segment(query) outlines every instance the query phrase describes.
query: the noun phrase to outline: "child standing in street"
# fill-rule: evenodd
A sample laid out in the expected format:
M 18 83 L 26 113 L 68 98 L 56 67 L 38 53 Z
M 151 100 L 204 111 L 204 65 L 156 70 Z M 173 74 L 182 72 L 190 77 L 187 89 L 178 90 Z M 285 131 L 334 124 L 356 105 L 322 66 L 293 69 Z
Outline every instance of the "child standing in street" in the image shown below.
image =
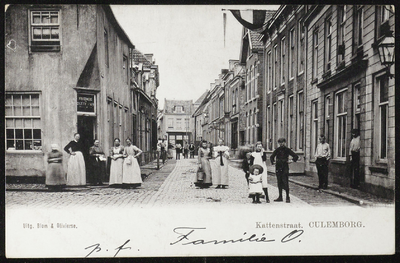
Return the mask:
M 267 178 L 268 174 L 267 175 L 266 157 L 266 153 L 260 140 L 256 144 L 255 151 L 251 153 L 251 159 L 250 163 L 251 165 L 256 164 L 262 166 L 264 172 L 260 172 L 260 174 L 262 178 L 262 187 L 265 195 L 266 201 L 267 203 L 271 203 L 270 202 L 268 194 L 268 182 Z
M 261 203 L 260 201 L 260 197 L 262 198 L 263 197 L 262 178 L 261 174 L 263 173 L 263 169 L 262 166 L 258 165 L 253 165 L 250 167 L 249 186 L 249 198 L 250 198 L 254 199 L 252 203 Z

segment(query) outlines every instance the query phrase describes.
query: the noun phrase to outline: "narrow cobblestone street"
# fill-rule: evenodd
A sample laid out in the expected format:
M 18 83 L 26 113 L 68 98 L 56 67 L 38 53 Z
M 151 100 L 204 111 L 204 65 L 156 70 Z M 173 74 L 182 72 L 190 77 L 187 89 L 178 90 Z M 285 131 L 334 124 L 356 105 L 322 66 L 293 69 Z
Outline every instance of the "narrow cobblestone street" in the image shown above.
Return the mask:
M 229 189 L 215 189 L 215 185 L 207 189 L 196 188 L 193 183 L 196 172 L 196 159 L 185 159 L 177 160 L 170 159 L 167 164 L 158 171 L 155 171 L 147 177 L 141 187 L 136 189 L 129 189 L 111 188 L 107 186 L 93 186 L 69 188 L 62 192 L 49 192 L 44 185 L 37 184 L 25 185 L 7 184 L 6 203 L 7 208 L 23 207 L 60 208 L 87 207 L 137 207 L 165 205 L 201 205 L 213 207 L 218 206 L 253 205 L 248 197 L 247 185 L 242 171 L 232 166 L 229 167 Z M 269 183 L 269 196 L 272 203 L 266 204 L 264 199 L 259 206 L 287 207 L 300 206 L 355 206 L 351 202 L 325 192 L 319 193 L 313 189 L 308 188 L 290 182 L 291 203 L 279 202 L 272 202 L 278 195 L 278 190 L 276 186 L 276 178 L 273 174 L 268 177 Z

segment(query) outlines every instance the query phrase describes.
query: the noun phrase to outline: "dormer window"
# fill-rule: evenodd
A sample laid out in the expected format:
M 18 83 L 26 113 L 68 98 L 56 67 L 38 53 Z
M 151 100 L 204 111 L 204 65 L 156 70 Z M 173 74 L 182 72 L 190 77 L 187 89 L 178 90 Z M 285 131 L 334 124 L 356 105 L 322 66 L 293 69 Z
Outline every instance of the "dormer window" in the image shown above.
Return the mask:
M 175 106 L 174 109 L 174 113 L 183 113 L 184 111 L 184 107 L 182 106 Z

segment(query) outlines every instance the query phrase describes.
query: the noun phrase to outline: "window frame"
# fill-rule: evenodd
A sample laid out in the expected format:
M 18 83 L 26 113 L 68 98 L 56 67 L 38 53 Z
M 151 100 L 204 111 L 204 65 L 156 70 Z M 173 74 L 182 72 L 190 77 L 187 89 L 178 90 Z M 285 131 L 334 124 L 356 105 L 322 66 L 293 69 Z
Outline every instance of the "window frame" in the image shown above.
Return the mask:
M 271 139 L 272 132 L 271 115 L 271 106 L 269 105 L 267 105 L 267 115 L 266 113 L 267 122 L 266 120 L 267 126 L 266 131 L 267 133 L 266 135 L 267 139 L 267 146 L 268 150 L 272 150 L 272 137 Z
M 339 5 L 337 9 L 337 37 L 337 63 L 339 67 L 341 65 L 340 64 L 344 62 L 345 56 L 345 45 L 346 25 L 346 14 L 347 10 L 346 5 Z
M 272 74 L 273 70 L 272 63 L 272 50 L 269 50 L 267 53 L 267 93 L 270 93 L 272 90 L 273 83 Z
M 304 151 L 304 118 L 305 120 L 304 111 L 304 94 L 303 90 L 302 90 L 297 93 L 297 140 L 297 150 L 300 151 Z
M 274 61 L 273 78 L 273 90 L 276 90 L 278 85 L 277 86 L 278 80 L 278 58 L 278 51 L 277 44 L 275 44 L 274 47 Z
M 374 77 L 374 89 L 376 101 L 376 108 L 374 109 L 378 113 L 375 115 L 379 118 L 377 119 L 378 125 L 373 125 L 375 126 L 375 130 L 374 134 L 377 135 L 379 134 L 380 140 L 376 140 L 377 148 L 377 154 L 376 159 L 378 163 L 387 163 L 388 159 L 388 144 L 389 146 L 388 139 L 389 141 L 388 135 L 389 125 L 388 127 L 389 115 L 389 75 L 385 72 Z M 386 113 L 385 124 L 386 129 L 385 134 L 385 139 L 386 145 L 385 156 L 386 157 L 382 158 L 382 142 L 383 138 L 382 133 L 382 108 L 385 108 Z M 387 100 L 382 102 L 381 97 L 382 93 L 380 81 L 384 79 L 386 83 L 387 95 Z
M 7 106 L 7 100 L 5 100 L 5 140 L 5 148 L 6 152 L 27 153 L 33 153 L 42 152 L 43 148 L 43 138 L 42 134 L 43 130 L 42 126 L 41 107 L 41 92 L 5 92 L 5 96 L 11 96 L 11 104 Z M 36 149 L 34 148 L 26 148 L 26 142 L 31 140 L 31 147 L 35 147 L 34 145 L 34 141 L 40 141 L 40 145 L 38 145 Z M 29 106 L 25 106 L 23 103 L 23 96 L 29 96 Z M 14 97 L 18 96 L 20 97 L 20 105 L 15 105 L 14 102 Z M 32 95 L 37 96 L 37 105 L 32 105 Z M 26 134 L 25 130 L 31 130 L 31 138 L 25 138 Z M 34 130 L 39 130 L 40 138 L 34 138 Z M 16 138 L 16 130 L 21 130 L 21 134 L 22 138 Z M 15 108 L 18 106 L 20 107 L 20 115 L 15 115 Z M 8 130 L 13 130 L 13 138 L 8 138 Z M 22 141 L 22 149 L 17 149 L 17 141 Z M 39 115 L 33 115 L 32 107 L 38 108 L 37 111 Z M 11 115 L 6 116 L 7 107 L 11 107 Z M 34 120 L 39 120 L 38 124 L 40 128 L 34 127 Z M 14 141 L 13 147 L 7 147 L 9 141 Z M 24 110 L 29 107 L 29 115 L 24 115 Z M 30 127 L 24 127 L 27 123 L 26 120 L 30 120 Z M 16 120 L 20 120 L 20 127 L 16 127 L 19 125 L 15 124 Z M 9 120 L 12 120 L 13 125 L 8 127 Z
M 389 32 L 385 32 L 384 27 L 389 27 L 390 12 L 386 7 L 386 5 L 377 5 L 375 10 L 376 14 L 376 20 L 375 18 L 376 23 L 375 34 L 375 41 L 379 41 L 380 39 L 384 38 L 386 33 L 390 33 Z M 384 17 L 387 15 L 387 18 Z
M 290 80 L 294 79 L 295 63 L 295 58 L 294 60 L 295 54 L 295 27 L 293 26 L 289 31 L 289 45 L 290 49 L 289 56 L 289 80 Z
M 304 73 L 305 67 L 304 59 L 305 53 L 305 28 L 302 23 L 304 22 L 301 19 L 298 24 L 298 35 L 297 33 L 298 39 L 298 47 L 297 54 L 300 54 L 298 55 L 297 64 L 297 74 L 298 76 Z
M 346 159 L 347 149 L 347 124 L 348 124 L 347 120 L 348 108 L 346 107 L 347 99 L 347 95 L 348 89 L 347 87 L 340 90 L 335 93 L 335 112 L 334 110 L 335 121 L 334 144 L 335 146 L 334 157 L 338 159 L 342 159 L 344 160 Z M 343 94 L 342 103 L 343 101 L 343 112 L 338 113 L 339 107 L 338 96 Z M 341 133 L 340 133 L 343 137 L 339 138 L 339 128 L 343 128 Z M 343 126 L 339 127 L 339 123 L 340 121 Z M 344 122 L 340 120 L 343 118 Z M 343 97 L 346 96 L 346 98 Z M 338 141 L 341 140 L 341 142 Z M 338 151 L 341 150 L 341 152 Z
M 313 83 L 316 79 L 317 81 L 318 73 L 318 47 L 319 43 L 318 38 L 318 28 L 315 28 L 313 31 L 312 35 L 313 37 L 312 42 L 313 46 L 312 51 L 312 81 Z
M 280 82 L 281 86 L 285 84 L 286 81 L 285 76 L 286 56 L 286 36 L 284 36 L 281 38 L 280 47 L 280 57 L 281 61 L 280 70 Z
M 331 97 L 331 95 L 329 94 L 325 96 L 324 112 L 325 122 L 324 132 L 327 142 L 330 138 L 330 134 L 329 129 L 331 117 L 330 115 Z
M 363 18 L 364 14 L 362 5 L 357 5 L 353 6 L 354 10 L 353 15 L 353 53 L 357 53 L 358 49 L 362 47 L 363 45 Z
M 332 50 L 332 38 L 333 28 L 332 21 L 332 17 L 328 17 L 325 21 L 325 30 L 324 53 L 324 72 L 328 72 L 331 70 Z
M 311 155 L 314 159 L 315 157 L 315 150 L 317 146 L 318 142 L 318 136 L 319 138 L 318 131 L 318 99 L 314 99 L 316 100 L 311 101 L 311 134 L 310 132 L 311 138 L 310 137 L 311 146 L 311 150 L 312 148 Z
M 105 53 L 105 64 L 108 69 L 109 67 L 109 39 L 108 32 L 106 28 L 104 28 L 104 37 Z
M 28 21 L 29 25 L 28 29 L 29 53 L 44 52 L 61 52 L 62 48 L 62 22 L 61 24 L 62 18 L 62 12 L 61 8 L 33 8 L 28 10 Z M 39 27 L 44 28 L 48 28 L 52 29 L 57 27 L 58 31 L 58 40 L 51 41 L 51 32 L 50 35 L 50 39 L 34 40 L 34 27 Z M 35 12 L 48 12 L 49 14 L 52 12 L 58 12 L 58 23 L 39 23 L 37 26 L 33 21 L 33 17 Z M 52 44 L 45 44 L 47 42 L 59 42 Z M 40 14 L 41 19 L 43 14 Z M 39 43 L 44 41 L 45 43 Z M 43 30 L 42 33 L 43 35 Z
M 293 148 L 293 139 L 292 141 L 293 133 L 293 128 L 294 112 L 293 110 L 294 96 L 292 93 L 288 98 L 288 115 L 289 119 L 288 124 L 288 129 L 289 133 L 288 138 L 288 144 L 289 148 Z

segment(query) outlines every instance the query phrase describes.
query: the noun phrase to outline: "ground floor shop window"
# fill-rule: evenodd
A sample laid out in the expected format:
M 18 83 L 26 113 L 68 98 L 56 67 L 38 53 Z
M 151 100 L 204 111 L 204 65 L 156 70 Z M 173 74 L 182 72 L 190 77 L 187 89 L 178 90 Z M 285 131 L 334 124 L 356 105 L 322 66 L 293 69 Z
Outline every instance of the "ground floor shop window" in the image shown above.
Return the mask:
M 5 101 L 6 134 L 6 146 L 8 150 L 42 150 L 41 126 L 39 94 L 13 94 L 7 93 Z

